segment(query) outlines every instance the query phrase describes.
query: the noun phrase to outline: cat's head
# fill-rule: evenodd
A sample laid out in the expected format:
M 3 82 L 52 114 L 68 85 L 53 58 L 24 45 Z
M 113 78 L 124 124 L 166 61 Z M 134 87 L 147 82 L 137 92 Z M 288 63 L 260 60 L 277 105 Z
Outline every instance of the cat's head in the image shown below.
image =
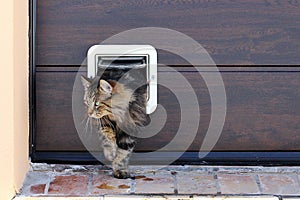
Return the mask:
M 110 80 L 108 81 L 101 79 L 98 77 L 91 79 L 82 76 L 81 79 L 84 89 L 84 103 L 87 109 L 87 115 L 92 118 L 99 119 L 106 116 L 113 118 L 116 114 L 122 117 L 128 108 L 128 104 L 130 100 L 132 92 L 124 88 L 122 84 L 119 84 L 115 81 Z

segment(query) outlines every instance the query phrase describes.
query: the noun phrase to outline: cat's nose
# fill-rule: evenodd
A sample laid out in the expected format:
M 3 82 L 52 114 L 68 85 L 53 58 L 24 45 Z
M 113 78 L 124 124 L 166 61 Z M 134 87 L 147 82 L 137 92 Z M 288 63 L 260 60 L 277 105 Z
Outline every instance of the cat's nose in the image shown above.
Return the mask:
M 88 115 L 92 115 L 93 114 L 93 110 L 92 109 L 88 109 Z

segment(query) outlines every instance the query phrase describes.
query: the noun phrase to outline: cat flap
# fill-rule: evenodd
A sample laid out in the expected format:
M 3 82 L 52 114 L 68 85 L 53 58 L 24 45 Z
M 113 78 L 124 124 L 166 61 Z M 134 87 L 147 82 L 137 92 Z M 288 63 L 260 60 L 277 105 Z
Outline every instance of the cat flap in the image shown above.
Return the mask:
M 124 70 L 137 69 L 143 69 L 146 77 L 146 82 L 148 83 L 147 96 L 147 100 L 146 111 L 148 115 L 154 112 L 157 106 L 157 51 L 153 46 L 149 45 L 95 45 L 90 47 L 88 51 L 87 62 L 88 63 L 87 70 L 87 75 L 90 79 L 97 75 L 97 71 L 101 69 L 116 71 L 116 69 Z

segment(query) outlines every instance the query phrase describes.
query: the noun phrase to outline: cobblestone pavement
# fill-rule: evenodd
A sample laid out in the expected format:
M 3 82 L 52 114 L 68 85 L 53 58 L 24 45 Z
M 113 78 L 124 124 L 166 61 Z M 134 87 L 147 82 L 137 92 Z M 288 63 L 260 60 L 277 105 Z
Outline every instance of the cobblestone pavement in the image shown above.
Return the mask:
M 299 179 L 300 171 L 300 167 L 235 167 L 213 166 L 171 166 L 162 168 L 159 166 L 132 166 L 131 170 L 133 178 L 124 180 L 116 179 L 112 177 L 111 169 L 109 167 L 97 166 L 69 165 L 58 165 L 32 164 L 31 169 L 28 173 L 21 191 L 18 197 L 48 197 L 61 197 L 65 196 L 80 197 L 105 197 L 123 195 L 123 199 L 127 197 L 131 199 L 140 195 L 153 195 L 176 196 L 181 195 L 180 199 L 196 199 L 199 195 L 219 197 L 222 196 L 241 196 L 245 197 L 250 196 L 264 197 L 269 196 L 277 199 L 289 197 L 295 197 L 300 196 L 300 184 Z

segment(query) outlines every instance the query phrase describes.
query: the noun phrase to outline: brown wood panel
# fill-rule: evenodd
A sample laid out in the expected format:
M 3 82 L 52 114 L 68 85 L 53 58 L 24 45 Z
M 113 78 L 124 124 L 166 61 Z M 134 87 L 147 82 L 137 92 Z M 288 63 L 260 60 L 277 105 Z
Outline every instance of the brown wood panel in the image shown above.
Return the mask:
M 300 2 L 296 0 L 283 1 L 263 0 L 246 0 L 242 1 L 230 0 L 222 0 L 218 1 L 212 0 L 149 0 L 129 1 L 117 0 L 113 1 L 107 0 L 51 0 L 37 0 L 36 59 L 38 65 L 80 65 L 86 56 L 87 49 L 92 45 L 100 42 L 113 35 L 126 30 L 141 27 L 161 27 L 173 29 L 189 35 L 205 47 L 217 64 L 300 64 Z M 185 64 L 184 60 L 165 52 L 159 50 L 159 62 L 170 64 Z M 167 35 L 161 37 L 172 41 L 171 37 Z
M 221 136 L 217 144 L 213 151 L 268 151 L 300 150 L 300 90 L 299 86 L 300 82 L 300 72 L 238 72 L 224 71 L 222 74 L 226 90 L 228 100 L 226 122 Z M 74 126 L 72 115 L 72 91 L 76 73 L 75 68 L 65 68 L 65 71 L 58 70 L 58 72 L 48 67 L 48 72 L 44 69 L 36 73 L 37 90 L 36 94 L 37 98 L 37 120 L 36 149 L 39 151 L 65 151 L 84 150 Z M 164 128 L 158 134 L 151 138 L 139 140 L 137 151 L 154 150 L 162 147 L 169 143 L 176 134 L 180 120 L 180 106 L 174 94 L 166 87 L 159 86 L 159 103 L 165 107 L 168 115 L 167 121 Z M 201 112 L 200 127 L 196 138 L 188 150 L 192 151 L 198 151 L 208 127 L 210 116 L 210 98 L 206 87 L 201 77 L 191 69 L 180 72 L 190 83 L 198 96 Z M 159 72 L 159 77 L 175 78 L 171 72 Z M 179 85 L 175 85 L 180 93 L 185 94 L 186 90 Z M 178 144 L 178 150 L 182 150 L 180 144 Z M 199 119 L 188 119 L 193 122 Z
M 70 150 L 82 150 L 84 148 L 77 134 L 74 124 L 72 114 L 72 88 L 76 73 L 68 72 L 50 72 L 46 73 L 36 73 L 36 132 L 35 137 L 37 150 L 42 150 L 46 149 L 54 151 L 63 149 Z

